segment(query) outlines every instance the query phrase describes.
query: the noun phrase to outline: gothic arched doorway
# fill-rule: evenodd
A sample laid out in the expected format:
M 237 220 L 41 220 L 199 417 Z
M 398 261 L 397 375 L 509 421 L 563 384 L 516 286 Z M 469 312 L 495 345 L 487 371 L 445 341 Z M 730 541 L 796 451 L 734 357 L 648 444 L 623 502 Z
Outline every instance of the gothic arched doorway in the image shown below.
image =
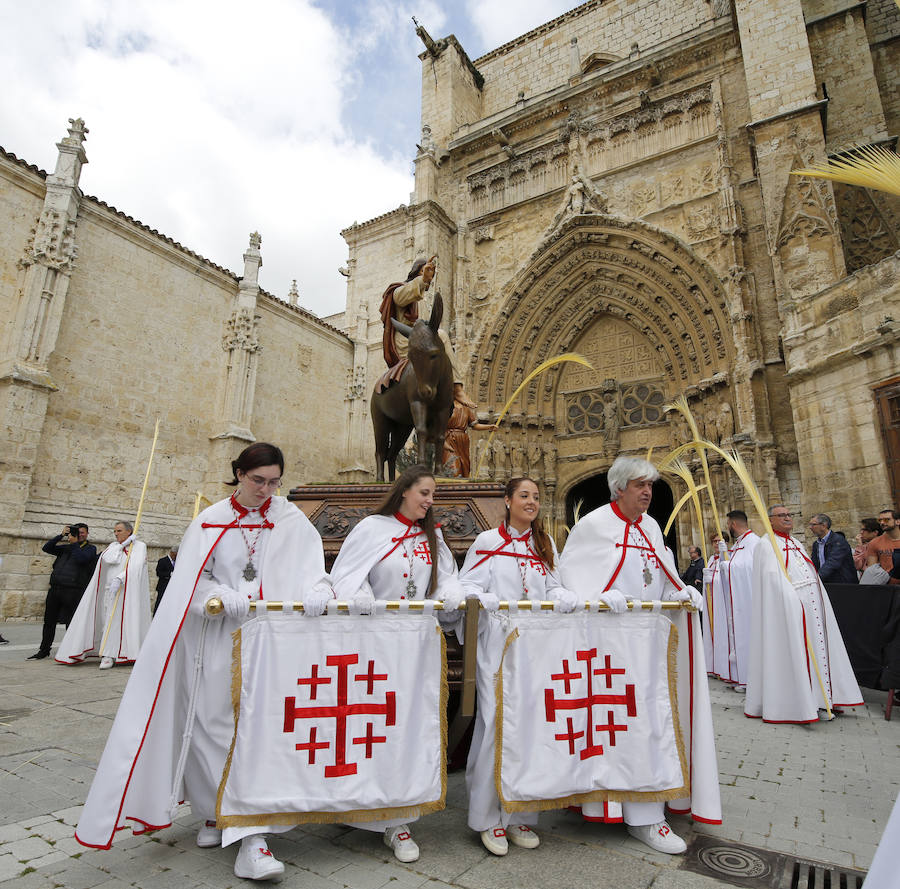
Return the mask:
M 587 478 L 573 486 L 566 495 L 566 523 L 570 528 L 574 525 L 576 508 L 580 502 L 578 514 L 582 517 L 591 511 L 609 502 L 610 498 L 606 472 Z M 648 513 L 664 528 L 674 508 L 674 496 L 671 488 L 662 478 L 653 484 L 653 496 Z M 665 541 L 675 555 L 676 566 L 679 562 L 679 556 L 675 522 Z

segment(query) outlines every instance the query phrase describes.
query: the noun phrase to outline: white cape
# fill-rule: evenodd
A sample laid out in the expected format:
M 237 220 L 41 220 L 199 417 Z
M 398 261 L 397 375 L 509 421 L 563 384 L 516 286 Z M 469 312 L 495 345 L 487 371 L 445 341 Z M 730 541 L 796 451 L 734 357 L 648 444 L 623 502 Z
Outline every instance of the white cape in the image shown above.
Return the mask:
M 828 595 L 797 538 L 778 535 L 781 554 L 777 556 L 769 540 L 763 541 L 755 549 L 753 572 L 752 624 L 745 715 L 775 723 L 810 723 L 818 720 L 818 710 L 826 708 L 823 684 L 831 706 L 861 706 L 863 702 Z M 790 582 L 779 563 L 787 551 Z M 807 638 L 811 644 L 815 660 L 808 655 Z
M 643 564 L 632 546 L 627 558 L 622 545 L 628 533 L 625 521 L 616 514 L 610 503 L 591 512 L 577 523 L 567 539 L 560 561 L 560 574 L 563 585 L 588 599 L 596 599 L 600 593 L 612 588 L 637 598 L 661 599 L 672 592 L 683 588 L 671 555 L 666 549 L 661 530 L 653 518 L 644 514 L 638 522 L 655 553 L 651 585 L 643 586 Z M 696 821 L 718 825 L 722 818 L 717 764 L 706 668 L 698 614 L 681 610 L 663 612 L 677 627 L 679 641 L 676 658 L 678 707 L 688 760 L 691 794 L 689 798 L 668 802 L 669 809 L 678 814 L 689 814 Z M 621 804 L 610 802 L 606 804 L 604 821 L 622 821 Z
M 111 543 L 99 557 L 93 573 L 55 657 L 57 663 L 76 664 L 90 657 L 111 657 L 119 664 L 133 663 L 137 658 L 150 624 L 150 597 L 146 546 L 143 541 L 135 540 L 130 544 L 130 558 L 118 542 Z M 122 577 L 122 585 L 116 596 L 110 596 L 107 591 L 108 584 L 116 577 Z
M 753 554 L 760 538 L 751 531 L 747 531 L 740 537 L 731 550 L 727 562 L 716 558 L 713 566 L 712 591 L 712 609 L 707 611 L 706 618 L 705 651 L 709 673 L 727 682 L 745 686 L 749 672 L 749 652 L 752 615 L 752 576 Z
M 169 826 L 176 804 L 185 798 L 182 782 L 174 786 L 186 723 L 195 656 L 202 656 L 201 641 L 205 636 L 204 627 L 229 630 L 222 617 L 206 618 L 201 601 L 195 600 L 195 592 L 204 568 L 227 529 L 238 527 L 228 498 L 204 510 L 190 525 L 182 542 L 173 575 L 128 682 L 76 831 L 76 839 L 86 847 L 110 849 L 116 830 L 126 827 L 130 819 L 135 834 Z M 302 601 L 304 594 L 326 578 L 321 538 L 301 511 L 281 497 L 274 497 L 267 516 L 274 524 L 260 568 L 262 596 L 274 599 Z

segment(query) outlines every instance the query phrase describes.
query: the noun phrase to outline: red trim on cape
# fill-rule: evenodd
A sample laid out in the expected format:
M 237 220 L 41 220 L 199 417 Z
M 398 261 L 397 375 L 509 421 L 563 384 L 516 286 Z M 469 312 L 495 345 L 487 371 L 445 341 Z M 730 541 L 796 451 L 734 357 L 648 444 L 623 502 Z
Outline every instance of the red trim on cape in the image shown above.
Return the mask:
M 115 820 L 112 834 L 107 845 L 103 846 L 90 846 L 95 848 L 109 849 L 120 821 L 131 780 L 148 733 L 158 700 L 164 678 L 168 669 L 170 661 L 190 608 L 196 589 L 197 584 L 208 561 L 227 529 L 223 529 L 208 552 L 195 579 L 194 585 L 181 619 L 165 659 L 151 707 L 146 720 L 141 740 L 132 760 L 132 764 L 125 782 Z M 140 819 L 125 815 L 125 820 L 131 820 L 143 823 Z M 87 846 L 92 844 L 81 843 Z

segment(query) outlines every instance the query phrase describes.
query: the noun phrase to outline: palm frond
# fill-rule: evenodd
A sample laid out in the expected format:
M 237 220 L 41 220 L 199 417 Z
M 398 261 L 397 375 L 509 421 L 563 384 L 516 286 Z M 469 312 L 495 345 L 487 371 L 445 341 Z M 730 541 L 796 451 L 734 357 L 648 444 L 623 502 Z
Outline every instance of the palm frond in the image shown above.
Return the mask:
M 825 163 L 816 164 L 809 168 L 792 171 L 792 175 L 800 175 L 835 181 L 847 184 L 880 190 L 900 196 L 900 155 L 881 146 L 862 146 L 839 158 L 832 159 Z

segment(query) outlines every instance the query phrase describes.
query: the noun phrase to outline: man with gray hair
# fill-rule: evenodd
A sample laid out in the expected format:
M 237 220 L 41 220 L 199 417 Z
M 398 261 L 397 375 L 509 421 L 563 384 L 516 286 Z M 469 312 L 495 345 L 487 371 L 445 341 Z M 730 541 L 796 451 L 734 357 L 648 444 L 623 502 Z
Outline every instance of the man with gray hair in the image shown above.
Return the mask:
M 116 664 L 134 663 L 150 624 L 150 600 L 146 544 L 135 538 L 131 522 L 121 520 L 114 525 L 114 540 L 102 554 L 56 656 L 58 662 L 68 664 L 81 663 L 86 657 L 100 657 L 100 669 L 110 669 Z
M 812 547 L 812 561 L 823 583 L 832 583 L 855 584 L 858 580 L 852 550 L 845 537 L 832 531 L 832 520 L 828 515 L 821 513 L 813 516 L 809 523 L 810 530 L 816 538 Z
M 576 524 L 568 538 L 559 562 L 562 583 L 583 597 L 603 601 L 617 614 L 626 611 L 628 599 L 690 602 L 697 610 L 703 606 L 699 591 L 682 583 L 657 522 L 645 513 L 651 504 L 653 483 L 660 477 L 655 465 L 642 458 L 618 456 L 607 473 L 611 502 L 589 513 Z M 711 714 L 698 615 L 681 612 L 664 612 L 678 627 L 678 718 L 689 740 L 686 751 L 693 777 L 690 800 L 669 801 L 670 809 L 680 814 L 690 813 L 708 823 L 720 823 L 721 813 Z M 626 821 L 629 833 L 655 850 L 672 854 L 684 852 L 687 844 L 673 832 L 665 819 L 664 802 L 625 802 L 621 804 L 607 801 L 582 805 L 582 816 L 591 821 Z

